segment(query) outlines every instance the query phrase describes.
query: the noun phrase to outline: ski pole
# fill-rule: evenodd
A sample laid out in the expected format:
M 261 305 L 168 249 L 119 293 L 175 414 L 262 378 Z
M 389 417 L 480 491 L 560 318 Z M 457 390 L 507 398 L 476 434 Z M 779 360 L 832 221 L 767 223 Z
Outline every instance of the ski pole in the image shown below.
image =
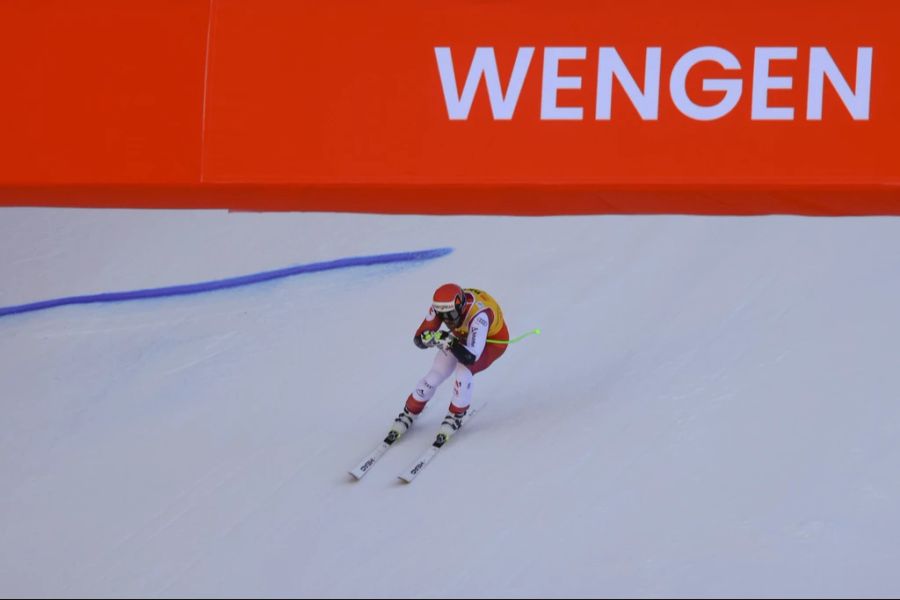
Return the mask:
M 500 340 L 486 339 L 487 343 L 502 344 L 510 344 L 515 343 L 532 334 L 539 334 L 541 333 L 540 329 L 534 329 L 508 341 L 504 340 Z

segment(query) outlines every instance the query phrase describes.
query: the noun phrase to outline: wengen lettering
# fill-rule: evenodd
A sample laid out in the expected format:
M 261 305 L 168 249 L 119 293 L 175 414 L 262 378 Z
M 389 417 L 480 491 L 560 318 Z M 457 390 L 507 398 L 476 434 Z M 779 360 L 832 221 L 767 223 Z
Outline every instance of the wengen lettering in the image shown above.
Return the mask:
M 450 47 L 434 47 L 448 117 L 452 120 L 467 120 L 481 80 L 485 82 L 488 99 L 495 120 L 512 120 L 535 52 L 535 47 L 519 47 L 511 74 L 505 86 L 501 80 L 493 47 L 477 47 L 468 69 L 461 93 Z M 871 47 L 857 47 L 854 82 L 852 86 L 826 47 L 810 47 L 806 86 L 806 121 L 823 120 L 823 100 L 826 78 L 853 120 L 869 120 L 873 53 Z M 700 63 L 708 61 L 719 64 L 725 71 L 740 71 L 743 67 L 733 53 L 721 47 L 705 46 L 690 50 L 678 58 L 668 77 L 668 90 L 672 102 L 683 115 L 694 120 L 707 121 L 722 118 L 733 110 L 743 96 L 743 78 L 703 78 L 702 90 L 725 92 L 714 105 L 699 104 L 689 96 L 686 83 L 691 70 Z M 612 98 L 613 80 L 618 81 L 634 108 L 643 120 L 657 120 L 659 116 L 662 47 L 647 47 L 645 55 L 643 85 L 639 85 L 614 47 L 600 47 L 598 53 L 596 99 L 592 117 L 599 121 L 613 119 Z M 794 87 L 794 77 L 771 75 L 772 61 L 792 61 L 798 58 L 798 47 L 755 47 L 752 68 L 751 119 L 758 121 L 795 120 L 795 108 L 790 106 L 770 106 L 768 90 L 788 90 Z M 540 113 L 541 121 L 584 120 L 585 106 L 560 106 L 557 95 L 560 90 L 582 89 L 582 77 L 559 75 L 562 61 L 585 61 L 589 50 L 583 47 L 547 47 L 543 49 Z

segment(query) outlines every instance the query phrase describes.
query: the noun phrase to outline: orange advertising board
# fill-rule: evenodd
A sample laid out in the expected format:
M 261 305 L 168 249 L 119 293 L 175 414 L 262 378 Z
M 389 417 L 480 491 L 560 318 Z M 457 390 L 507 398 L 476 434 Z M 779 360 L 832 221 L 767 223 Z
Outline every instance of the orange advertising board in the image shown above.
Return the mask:
M 16 203 L 14 188 L 55 187 L 62 202 L 70 193 L 66 186 L 132 184 L 137 186 L 196 182 L 200 164 L 204 66 L 209 13 L 209 0 L 134 1 L 90 0 L 2 0 L 0 7 L 0 202 Z
M 721 214 L 900 214 L 900 110 L 900 2 L 811 0 L 738 2 L 633 0 L 475 2 L 227 0 L 122 3 L 91 0 L 98 11 L 54 32 L 47 48 L 22 53 L 30 38 L 21 31 L 73 11 L 67 3 L 11 1 L 4 10 L 24 24 L 6 49 L 44 67 L 41 75 L 19 65 L 20 97 L 0 99 L 4 113 L 19 112 L 0 170 L 0 202 L 85 205 L 222 206 L 245 210 L 348 210 L 369 212 L 545 214 L 654 212 Z M 70 90 L 79 64 L 90 75 L 78 95 Z M 79 27 L 92 35 L 87 49 L 72 45 Z M 93 140 L 76 153 L 68 144 L 81 135 Z M 44 115 L 60 127 L 33 133 Z M 39 158 L 38 145 L 49 144 L 54 154 Z M 44 5 L 45 15 L 18 15 Z M 61 61 L 47 72 L 48 55 Z M 103 17 L 100 7 L 118 7 Z

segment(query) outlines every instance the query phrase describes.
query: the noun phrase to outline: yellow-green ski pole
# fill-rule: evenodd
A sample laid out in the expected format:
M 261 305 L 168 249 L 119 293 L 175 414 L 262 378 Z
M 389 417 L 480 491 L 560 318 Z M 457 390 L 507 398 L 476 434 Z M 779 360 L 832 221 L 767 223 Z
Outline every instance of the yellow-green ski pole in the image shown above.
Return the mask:
M 532 334 L 539 334 L 541 333 L 540 329 L 534 329 L 515 338 L 508 340 L 500 340 L 486 339 L 487 343 L 500 344 L 510 344 L 515 343 Z

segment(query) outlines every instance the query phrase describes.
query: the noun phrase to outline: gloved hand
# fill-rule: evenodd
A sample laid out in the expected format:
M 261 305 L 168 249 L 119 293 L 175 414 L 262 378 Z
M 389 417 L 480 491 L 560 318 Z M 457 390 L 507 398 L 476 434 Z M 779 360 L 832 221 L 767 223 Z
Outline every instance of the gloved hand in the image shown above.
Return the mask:
M 434 332 L 428 331 L 423 332 L 420 337 L 421 344 L 423 348 L 438 347 L 442 349 L 447 349 L 455 337 L 448 331 L 439 330 Z

